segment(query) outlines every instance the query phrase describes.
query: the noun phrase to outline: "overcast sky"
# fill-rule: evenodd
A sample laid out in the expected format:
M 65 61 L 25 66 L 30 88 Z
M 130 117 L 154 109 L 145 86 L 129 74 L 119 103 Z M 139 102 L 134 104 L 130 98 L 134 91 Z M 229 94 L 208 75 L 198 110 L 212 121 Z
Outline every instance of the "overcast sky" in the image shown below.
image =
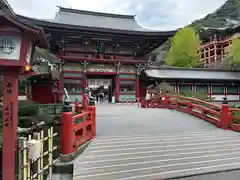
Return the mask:
M 12 7 L 16 13 L 27 16 L 39 18 L 45 18 L 49 19 L 54 18 L 55 14 L 57 11 L 57 5 L 65 7 L 76 9 L 96 11 L 103 12 L 112 13 L 127 14 L 136 15 L 137 22 L 144 27 L 154 29 L 165 30 L 169 30 L 178 28 L 182 26 L 190 23 L 196 19 L 204 17 L 207 14 L 212 12 L 223 4 L 227 0 L 7 0 Z

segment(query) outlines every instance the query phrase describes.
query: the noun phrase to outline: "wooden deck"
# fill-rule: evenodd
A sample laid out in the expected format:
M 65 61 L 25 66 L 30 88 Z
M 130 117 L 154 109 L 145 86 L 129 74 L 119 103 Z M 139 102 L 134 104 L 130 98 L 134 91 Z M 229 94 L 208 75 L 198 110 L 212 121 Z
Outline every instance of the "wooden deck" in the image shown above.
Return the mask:
M 240 141 L 239 134 L 231 131 L 226 131 L 213 127 L 212 125 L 190 116 L 178 112 L 161 109 L 139 109 L 134 106 L 108 105 L 101 105 L 98 109 L 97 115 L 98 127 L 98 136 L 90 145 L 83 154 L 79 156 L 74 165 L 74 169 L 73 180 L 145 180 L 168 179 L 221 171 L 225 170 L 240 169 Z

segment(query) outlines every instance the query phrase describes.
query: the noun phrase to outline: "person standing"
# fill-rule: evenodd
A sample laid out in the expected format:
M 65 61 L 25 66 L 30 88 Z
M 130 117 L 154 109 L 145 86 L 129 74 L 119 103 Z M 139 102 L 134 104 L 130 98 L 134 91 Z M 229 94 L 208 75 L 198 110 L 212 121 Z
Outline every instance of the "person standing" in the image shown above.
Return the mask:
M 104 99 L 104 93 L 102 92 L 100 92 L 100 103 L 102 103 Z

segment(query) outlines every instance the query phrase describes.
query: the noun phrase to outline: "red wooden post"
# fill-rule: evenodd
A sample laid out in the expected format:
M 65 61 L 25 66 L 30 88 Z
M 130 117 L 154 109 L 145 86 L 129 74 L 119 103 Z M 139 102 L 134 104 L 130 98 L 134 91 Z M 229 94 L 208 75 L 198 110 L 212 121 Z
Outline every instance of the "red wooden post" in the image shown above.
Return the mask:
M 83 107 L 84 111 L 87 111 L 88 103 L 89 99 L 88 98 L 88 93 L 84 93 L 83 96 Z
M 3 114 L 2 113 L 3 119 L 3 149 L 2 153 L 3 157 L 2 164 L 3 171 L 2 178 L 5 180 L 14 180 L 15 178 L 15 160 L 17 136 L 18 116 L 18 75 L 10 74 L 12 75 L 4 75 L 4 95 L 3 110 L 2 108 Z
M 163 107 L 164 105 L 166 109 L 167 108 L 169 107 L 168 104 L 169 98 L 167 94 L 163 95 L 162 97 Z
M 92 119 L 92 138 L 95 138 L 96 136 L 96 107 L 94 106 L 89 106 L 88 108 L 89 112 L 90 110 L 92 114 L 91 118 L 92 117 L 91 121 Z
M 76 101 L 75 104 L 75 112 L 80 113 L 81 113 L 81 110 L 80 103 Z
M 66 155 L 73 153 L 75 150 L 73 146 L 75 138 L 74 129 L 73 116 L 71 106 L 65 102 L 66 103 L 64 107 L 64 109 L 62 115 L 62 121 L 61 144 L 60 149 L 61 147 L 61 154 Z
M 120 90 L 120 79 L 118 74 L 116 77 L 116 82 L 115 80 L 116 84 L 116 88 L 115 97 L 115 102 L 119 103 L 117 102 L 119 102 Z
M 231 122 L 232 121 L 230 112 L 230 108 L 228 104 L 223 104 L 221 105 L 220 120 L 220 127 L 223 129 L 228 129 L 228 127 Z
M 84 75 L 84 76 L 82 80 L 82 87 L 83 89 L 87 88 L 87 78 L 85 74 Z
M 135 83 L 136 87 L 136 101 L 139 97 L 139 76 L 137 74 L 136 79 L 136 85 Z
M 194 112 L 192 110 L 193 106 L 191 102 L 190 101 L 187 105 L 187 111 L 190 115 L 191 114 Z

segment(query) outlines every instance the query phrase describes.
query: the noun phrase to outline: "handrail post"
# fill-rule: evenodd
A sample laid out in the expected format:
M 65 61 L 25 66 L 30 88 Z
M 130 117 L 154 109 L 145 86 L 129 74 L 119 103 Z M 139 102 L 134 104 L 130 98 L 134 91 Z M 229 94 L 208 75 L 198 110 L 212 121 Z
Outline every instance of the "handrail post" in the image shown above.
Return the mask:
M 89 106 L 88 109 L 91 113 L 92 128 L 92 133 L 91 131 L 92 135 L 92 138 L 95 138 L 96 136 L 96 107 L 94 106 Z
M 62 114 L 62 118 L 61 135 L 61 147 L 60 145 L 61 150 L 61 154 L 66 155 L 68 155 L 74 152 L 75 150 L 73 146 L 74 140 L 74 132 L 73 115 L 71 106 L 69 102 L 64 102 L 64 105 Z
M 165 108 L 169 108 L 168 101 L 169 101 L 169 97 L 166 93 L 162 98 L 163 106 L 164 104 Z
M 220 118 L 220 127 L 223 129 L 228 129 L 228 127 L 231 122 L 232 121 L 231 116 L 230 108 L 228 104 L 223 104 L 221 105 Z
M 77 113 L 81 113 L 80 103 L 76 100 L 75 103 L 75 112 Z
M 140 108 L 146 108 L 146 100 L 141 100 L 140 103 Z
M 89 100 L 88 95 L 89 94 L 85 93 L 83 95 L 83 105 L 84 111 L 86 111 L 88 106 L 88 102 Z
M 191 102 L 190 101 L 187 105 L 187 110 L 189 114 L 192 114 L 193 112 L 193 108 L 192 110 L 193 106 Z

